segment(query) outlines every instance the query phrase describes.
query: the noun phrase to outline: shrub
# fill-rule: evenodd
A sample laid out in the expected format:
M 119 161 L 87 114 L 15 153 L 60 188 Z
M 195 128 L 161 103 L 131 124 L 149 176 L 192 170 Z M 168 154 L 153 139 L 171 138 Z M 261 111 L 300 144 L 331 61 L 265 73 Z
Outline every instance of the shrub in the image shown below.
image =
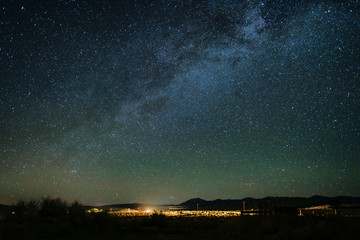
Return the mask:
M 31 200 L 27 202 L 23 200 L 19 200 L 18 202 L 10 207 L 10 211 L 8 214 L 7 219 L 10 219 L 15 220 L 19 222 L 31 221 L 38 217 L 39 210 L 39 206 L 40 206 L 39 202 L 34 200 Z
M 68 207 L 66 202 L 61 200 L 60 198 L 54 198 L 46 197 L 48 198 L 43 198 L 42 201 L 39 213 L 41 217 L 44 217 L 55 222 L 57 222 L 61 220 L 65 220 L 67 216 L 68 211 Z
M 72 203 L 68 209 L 70 219 L 73 225 L 78 226 L 83 226 L 86 222 L 87 215 L 86 214 L 85 207 L 77 201 L 76 201 Z
M 164 214 L 160 212 L 161 213 L 154 212 L 150 217 L 150 225 L 154 225 L 164 228 L 168 226 L 168 219 Z

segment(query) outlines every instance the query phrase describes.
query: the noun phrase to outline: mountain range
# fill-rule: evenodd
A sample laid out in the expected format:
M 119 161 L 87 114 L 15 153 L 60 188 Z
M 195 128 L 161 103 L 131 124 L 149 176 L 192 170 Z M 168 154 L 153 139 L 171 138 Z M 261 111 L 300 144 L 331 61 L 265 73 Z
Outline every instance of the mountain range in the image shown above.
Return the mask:
M 316 195 L 308 198 L 302 197 L 268 197 L 257 199 L 248 197 L 243 199 L 233 200 L 230 199 L 226 200 L 218 199 L 210 201 L 205 200 L 200 198 L 196 198 L 188 200 L 182 203 L 175 205 L 162 205 L 162 207 L 171 207 L 175 209 L 181 209 L 194 210 L 198 208 L 202 210 L 239 210 L 243 209 L 243 205 L 245 201 L 245 209 L 256 209 L 260 206 L 271 207 L 276 207 L 295 206 L 301 208 L 324 205 L 328 205 L 337 206 L 347 204 L 356 205 L 360 205 L 360 197 L 350 197 L 346 196 L 328 197 Z M 133 209 L 142 208 L 150 205 L 144 204 L 133 203 L 131 204 L 117 204 L 102 206 L 108 208 L 128 208 Z
M 326 197 L 316 195 L 308 198 L 302 197 L 268 197 L 259 199 L 251 198 L 246 198 L 239 200 L 226 200 L 218 199 L 211 201 L 207 201 L 200 198 L 191 199 L 187 201 L 180 204 L 179 205 L 187 209 L 196 209 L 199 205 L 199 209 L 208 210 L 236 210 L 243 209 L 243 205 L 245 204 L 245 209 L 256 209 L 260 206 L 271 207 L 276 207 L 295 206 L 301 208 L 324 205 L 330 205 L 334 206 L 348 204 L 360 204 L 360 197 L 350 197 L 344 196 L 330 197 Z

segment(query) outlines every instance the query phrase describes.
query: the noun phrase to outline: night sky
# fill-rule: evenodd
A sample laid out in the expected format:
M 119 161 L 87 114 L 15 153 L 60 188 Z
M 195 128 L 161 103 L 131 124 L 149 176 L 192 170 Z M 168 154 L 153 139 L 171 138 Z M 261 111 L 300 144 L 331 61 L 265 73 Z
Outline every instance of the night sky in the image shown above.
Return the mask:
M 338 195 L 360 196 L 360 5 L 358 1 L 247 1 L 223 0 L 201 1 L 190 0 L 136 1 L 79 1 L 75 0 L 35 1 L 1 0 L 0 38 L 0 203 L 12 203 L 19 199 L 39 198 L 45 195 L 60 197 L 70 202 L 76 199 L 86 204 L 101 204 L 134 202 L 159 204 L 168 203 L 179 203 L 194 197 L 208 199 L 240 199 L 244 197 Z

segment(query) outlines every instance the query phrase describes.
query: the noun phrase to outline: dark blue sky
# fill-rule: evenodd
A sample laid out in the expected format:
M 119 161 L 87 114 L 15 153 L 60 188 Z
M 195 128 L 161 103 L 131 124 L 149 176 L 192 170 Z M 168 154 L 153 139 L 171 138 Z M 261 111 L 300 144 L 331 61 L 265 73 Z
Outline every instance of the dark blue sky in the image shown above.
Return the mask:
M 5 1 L 1 2 L 0 75 L 0 202 L 9 203 L 21 198 L 38 198 L 44 195 L 58 196 L 70 201 L 77 199 L 86 204 L 137 202 L 152 203 L 179 203 L 193 197 L 201 197 L 207 199 L 277 196 L 346 195 L 360 195 L 360 43 L 359 3 L 355 1 L 201 1 L 60 1 Z

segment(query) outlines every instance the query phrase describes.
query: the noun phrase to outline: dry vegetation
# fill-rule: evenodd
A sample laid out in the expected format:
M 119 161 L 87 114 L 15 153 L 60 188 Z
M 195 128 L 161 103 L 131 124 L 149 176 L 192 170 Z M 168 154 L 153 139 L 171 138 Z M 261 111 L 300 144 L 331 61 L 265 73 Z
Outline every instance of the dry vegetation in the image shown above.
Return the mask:
M 4 219 L 0 221 L 0 239 L 121 239 L 360 239 L 358 228 L 360 224 L 360 218 L 354 217 L 349 218 L 332 216 L 333 217 L 321 217 L 307 216 L 303 217 L 291 216 L 250 216 L 216 217 L 198 216 L 200 217 L 167 216 L 161 213 L 153 213 L 147 216 L 116 216 L 107 212 L 87 213 L 82 205 L 76 202 L 68 204 L 60 199 L 47 198 L 40 201 L 31 201 L 27 202 L 21 201 L 14 205 Z

